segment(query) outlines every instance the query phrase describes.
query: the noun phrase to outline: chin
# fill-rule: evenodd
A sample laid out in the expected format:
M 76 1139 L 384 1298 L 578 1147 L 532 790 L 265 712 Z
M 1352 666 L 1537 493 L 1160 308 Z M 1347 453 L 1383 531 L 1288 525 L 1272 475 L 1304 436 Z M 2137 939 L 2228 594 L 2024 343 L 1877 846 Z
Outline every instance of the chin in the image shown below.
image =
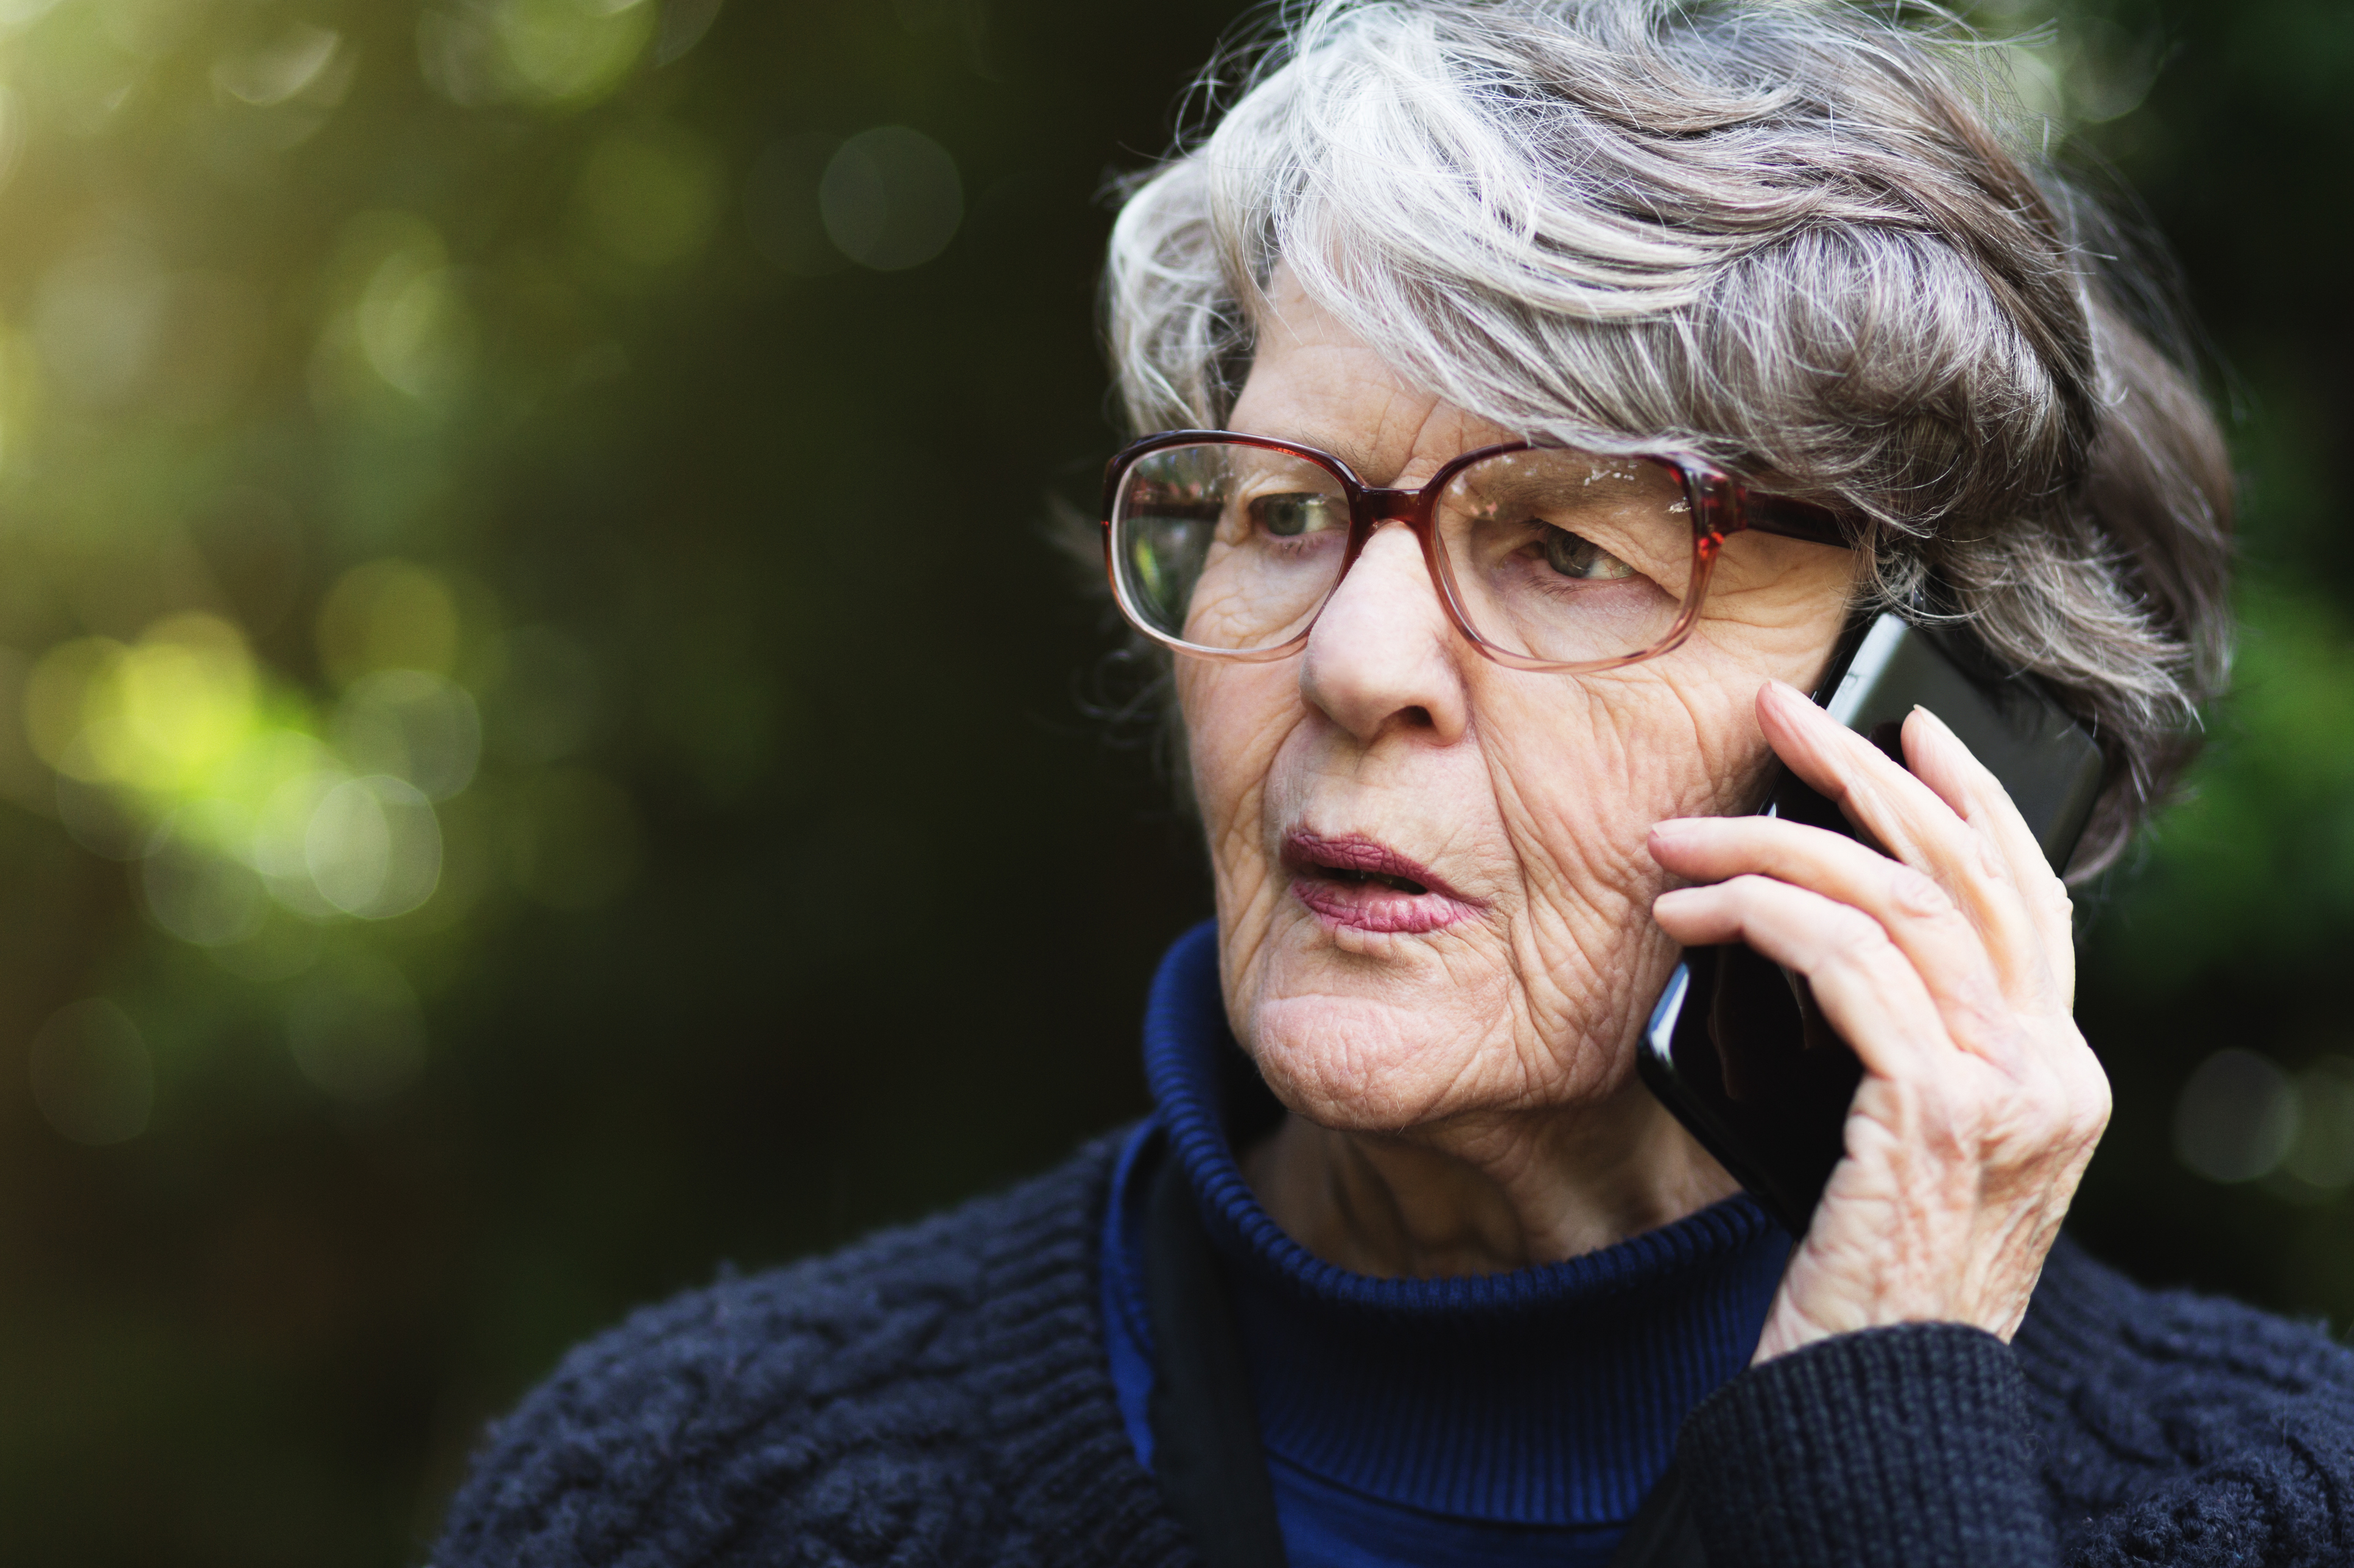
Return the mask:
M 1499 1026 L 1511 1014 L 1500 984 L 1484 987 L 1437 958 L 1400 966 L 1310 939 L 1298 947 L 1280 942 L 1229 1005 L 1245 1044 L 1273 1093 L 1290 1109 L 1328 1128 L 1370 1131 L 1398 1131 L 1465 1109 L 1497 1090 L 1519 1086 L 1518 1055 L 1510 1028 Z
M 1307 1119 L 1337 1131 L 1397 1132 L 1468 1114 L 1569 1105 L 1609 1093 L 1631 1067 L 1634 1029 L 1612 1026 L 1632 1005 L 1625 984 L 1596 984 L 1539 1026 L 1533 999 L 1522 994 L 1511 974 L 1475 943 L 1331 932 L 1311 918 L 1277 924 L 1256 962 L 1245 965 L 1227 1001 L 1238 1037 L 1278 1101 Z M 1668 945 L 1632 966 L 1638 991 L 1655 966 L 1662 984 L 1675 949 Z
M 1428 1029 L 1379 1003 L 1353 1003 L 1328 996 L 1276 1001 L 1257 1010 L 1246 1045 L 1271 1091 L 1288 1108 L 1321 1126 L 1341 1131 L 1402 1131 L 1445 1114 L 1448 1088 L 1461 1082 L 1460 1045 L 1426 1037 Z

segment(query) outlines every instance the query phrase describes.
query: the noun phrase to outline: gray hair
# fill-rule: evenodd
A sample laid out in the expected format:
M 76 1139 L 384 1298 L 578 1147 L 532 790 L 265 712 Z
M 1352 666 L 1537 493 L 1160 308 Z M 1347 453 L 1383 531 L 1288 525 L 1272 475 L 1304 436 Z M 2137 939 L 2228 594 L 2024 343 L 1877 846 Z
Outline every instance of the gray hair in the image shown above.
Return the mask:
M 1320 0 L 1281 16 L 1273 38 L 1243 61 L 1241 90 L 1205 137 L 1130 186 L 1111 239 L 1106 287 L 1108 339 L 1125 415 L 1135 431 L 1222 425 L 1241 386 L 1278 260 L 1316 301 L 1425 388 L 1512 430 L 1606 450 L 1671 446 L 1861 518 L 1873 564 L 1868 596 L 1962 624 L 1996 660 L 2041 677 L 2102 743 L 2109 777 L 2071 877 L 2089 877 L 2114 859 L 2196 749 L 2198 705 L 2221 689 L 2228 667 L 2231 473 L 2220 430 L 2190 376 L 2154 271 L 2093 203 L 2020 152 L 1994 55 L 1937 12 L 1927 28 L 1827 0 Z

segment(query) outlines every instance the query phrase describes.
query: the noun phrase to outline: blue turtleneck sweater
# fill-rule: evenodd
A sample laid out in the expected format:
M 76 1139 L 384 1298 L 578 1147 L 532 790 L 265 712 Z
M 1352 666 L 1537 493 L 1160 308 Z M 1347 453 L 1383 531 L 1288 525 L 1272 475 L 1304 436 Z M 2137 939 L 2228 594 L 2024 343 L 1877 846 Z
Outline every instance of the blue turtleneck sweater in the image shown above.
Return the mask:
M 1201 1568 L 1201 1557 L 1144 1465 L 1142 1404 L 1152 1364 L 1136 1296 L 1134 1195 L 1150 1160 L 1180 1160 L 1227 1262 L 1291 1563 L 1597 1562 L 1674 1447 L 1711 1568 L 2319 1568 L 2354 1562 L 2354 1356 L 2321 1332 L 2226 1302 L 2136 1287 L 2062 1239 L 2013 1344 L 1956 1324 L 1916 1324 L 1839 1336 L 1740 1372 L 1781 1257 L 1778 1240 L 1749 1204 L 1734 1203 L 1558 1267 L 1440 1283 L 1363 1279 L 1301 1255 L 1251 1202 L 1230 1156 L 1272 1107 L 1225 1038 L 1209 936 L 1194 932 L 1163 966 L 1147 1032 L 1159 1113 L 1147 1134 L 1088 1145 L 1055 1171 L 831 1255 L 719 1283 L 652 1308 L 578 1349 L 486 1437 L 432 1559 L 439 1568 L 733 1568 L 790 1563 L 990 1568 Z
M 1116 1169 L 1102 1244 L 1107 1347 L 1122 1416 L 1139 1457 L 1150 1467 L 1153 1438 L 1145 1416 L 1154 1372 L 1141 1267 L 1148 1177 L 1161 1160 L 1180 1162 L 1226 1267 L 1288 1555 L 1294 1568 L 1437 1563 L 1600 1565 L 1666 1466 L 1686 1414 L 1748 1363 L 1788 1253 L 1787 1238 L 1750 1199 L 1738 1196 L 1676 1224 L 1564 1263 L 1482 1277 L 1387 1280 L 1351 1273 L 1313 1257 L 1282 1233 L 1253 1196 L 1236 1164 L 1232 1124 L 1255 1095 L 1274 1107 L 1228 1030 L 1219 980 L 1214 925 L 1202 925 L 1173 947 L 1154 980 L 1144 1054 L 1157 1113 L 1126 1139 Z

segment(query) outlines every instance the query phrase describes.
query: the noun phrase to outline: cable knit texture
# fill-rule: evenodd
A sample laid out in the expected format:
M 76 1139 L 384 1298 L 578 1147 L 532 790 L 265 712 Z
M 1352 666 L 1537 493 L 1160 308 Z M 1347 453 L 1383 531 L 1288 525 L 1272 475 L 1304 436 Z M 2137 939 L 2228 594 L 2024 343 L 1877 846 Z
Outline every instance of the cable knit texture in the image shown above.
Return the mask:
M 716 1286 L 648 1310 L 578 1350 L 490 1436 L 451 1508 L 439 1568 L 700 1568 L 704 1565 L 1126 1565 L 1183 1568 L 1198 1561 L 1130 1443 L 1107 1354 L 1101 1253 L 1117 1140 L 1103 1140 L 1042 1178 L 832 1256 Z M 2354 1356 L 2323 1333 L 2228 1302 L 2138 1288 L 2064 1241 L 2052 1254 L 2014 1345 L 1956 1325 L 1915 1325 L 1837 1337 L 1725 1380 L 1682 1420 L 1675 1460 L 1714 1568 L 2294 1568 L 2354 1564 Z M 1546 1307 L 1548 1270 L 1422 1288 L 1359 1279 L 1297 1252 L 1214 1153 L 1212 1105 L 1159 1084 L 1171 1139 L 1230 1250 L 1288 1260 L 1280 1277 L 1350 1296 L 1400 1332 L 1448 1330 Z M 1568 1275 L 1609 1281 L 1643 1258 L 1739 1243 L 1736 1204 L 1636 1239 Z M 1224 1030 L 1214 986 L 1175 983 L 1199 933 L 1180 943 L 1153 990 L 1146 1038 Z M 1576 1291 L 1555 1332 L 1595 1333 Z M 1536 1432 L 1521 1446 L 1576 1454 Z M 1592 1422 L 1594 1411 L 1563 1410 L 1564 1426 Z M 1521 1408 L 1507 1425 L 1548 1418 Z
M 2034 1563 L 2052 1561 L 2052 1531 L 2038 1494 L 2021 1382 L 2011 1353 L 1993 1336 L 1949 1325 L 1918 1325 L 1868 1331 L 1777 1359 L 1732 1383 L 1689 1418 L 1678 1447 L 1683 1471 L 1715 1478 L 1694 1493 L 1712 1565 L 1807 1563 L 1830 1568 L 1900 1563 Z
M 567 1356 L 554 1376 L 493 1431 L 453 1508 L 434 1563 L 442 1568 L 926 1563 L 1187 1565 L 1196 1561 L 1129 1448 L 1105 1370 L 1093 1284 L 1094 1226 L 1113 1147 L 1105 1141 L 1045 1178 L 817 1261 L 717 1285 L 647 1310 Z
M 1194 1559 L 1123 1432 L 1104 1357 L 1094 1260 L 1112 1146 L 1098 1142 L 1048 1176 L 831 1257 L 717 1285 L 646 1311 L 567 1357 L 554 1377 L 494 1429 L 451 1510 L 439 1568 L 685 1568 L 691 1564 L 1190 1564 Z M 1960 1327 L 1918 1326 L 1842 1337 L 1741 1374 L 1693 1414 L 1679 1449 L 1714 1568 L 2073 1564 L 2078 1568 L 2264 1568 L 2354 1563 L 2354 1357 L 2319 1332 L 2222 1301 L 2139 1289 L 2065 1244 L 2054 1255 L 2015 1347 Z

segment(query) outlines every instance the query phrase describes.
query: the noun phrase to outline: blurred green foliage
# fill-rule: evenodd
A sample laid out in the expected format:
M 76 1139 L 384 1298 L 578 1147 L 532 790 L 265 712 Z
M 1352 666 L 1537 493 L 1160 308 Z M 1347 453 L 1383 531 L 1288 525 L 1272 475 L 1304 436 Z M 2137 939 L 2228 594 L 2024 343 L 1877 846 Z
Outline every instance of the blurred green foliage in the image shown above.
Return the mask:
M 824 1245 L 1033 1167 L 1141 1106 L 1132 1025 L 1158 948 L 1207 905 L 1194 855 L 1142 759 L 1081 716 L 1104 629 L 1045 542 L 1050 490 L 1083 497 L 1113 434 L 1090 320 L 1107 178 L 1164 147 L 1176 93 L 1236 9 L 1221 0 L 1107 8 L 1056 0 L 0 0 L 0 1560 L 246 1564 L 416 1562 L 476 1431 L 582 1333 L 733 1258 L 749 1266 Z M 2354 562 L 2336 544 L 2327 474 L 2349 427 L 2339 213 L 2354 18 L 2333 0 L 2078 1 L 2058 15 L 1983 7 L 2074 154 L 2113 165 L 2176 243 L 2218 352 L 2248 488 L 2245 661 L 2190 800 L 2095 895 L 2082 1011 L 2115 1074 L 2121 1111 L 2079 1210 L 2084 1234 L 2133 1268 L 2354 1320 L 2354 1093 L 2331 942 L 2354 908 Z
M 2354 424 L 2354 397 L 2338 366 L 2354 344 L 2354 316 L 2343 303 L 2344 166 L 2354 135 L 2338 105 L 2354 71 L 2354 12 L 2327 0 L 2264 0 L 2232 6 L 2090 0 L 2064 10 L 2041 52 L 2064 90 L 2073 72 L 2101 112 L 2075 128 L 2068 156 L 2123 181 L 2182 260 L 2188 299 L 2209 336 L 2211 385 L 2227 410 L 2242 490 L 2241 649 L 2232 694 L 2208 715 L 2209 747 L 2187 789 L 2126 866 L 2078 902 L 2090 916 L 2079 999 L 2079 1018 L 2111 1070 L 2118 1111 L 2076 1209 L 2075 1230 L 2095 1249 L 2146 1277 L 2231 1291 L 2283 1309 L 2354 1324 L 2354 1031 L 2338 980 L 2354 913 L 2354 561 L 2333 535 L 2340 510 L 2330 479 Z

